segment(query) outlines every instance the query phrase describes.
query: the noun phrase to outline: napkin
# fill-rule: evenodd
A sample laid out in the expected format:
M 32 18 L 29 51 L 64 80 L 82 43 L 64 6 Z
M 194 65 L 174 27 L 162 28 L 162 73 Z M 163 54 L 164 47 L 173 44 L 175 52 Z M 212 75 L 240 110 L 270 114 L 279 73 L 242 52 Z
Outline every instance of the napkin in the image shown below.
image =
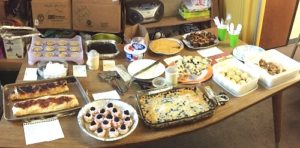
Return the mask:
M 64 138 L 64 135 L 58 119 L 56 118 L 48 118 L 50 119 L 37 120 L 25 123 L 23 123 L 26 145 L 43 142 L 46 141 L 52 141 L 60 138 Z
M 181 55 L 175 55 L 177 56 L 173 56 L 169 58 L 164 59 L 165 63 L 168 65 L 169 65 L 173 62 L 174 62 L 183 58 Z
M 37 80 L 37 68 L 26 68 L 25 70 L 24 79 L 22 80 L 27 81 L 33 81 Z
M 73 75 L 76 77 L 87 77 L 86 65 L 73 65 Z
M 103 60 L 103 71 L 115 71 L 115 61 L 113 60 Z
M 209 57 L 223 53 L 223 51 L 216 47 L 214 47 L 210 48 L 196 51 L 203 57 Z
M 107 99 L 120 99 L 120 97 L 116 90 L 112 90 L 112 91 L 103 92 L 99 93 L 96 93 L 92 94 L 92 95 L 94 99 L 94 100 Z

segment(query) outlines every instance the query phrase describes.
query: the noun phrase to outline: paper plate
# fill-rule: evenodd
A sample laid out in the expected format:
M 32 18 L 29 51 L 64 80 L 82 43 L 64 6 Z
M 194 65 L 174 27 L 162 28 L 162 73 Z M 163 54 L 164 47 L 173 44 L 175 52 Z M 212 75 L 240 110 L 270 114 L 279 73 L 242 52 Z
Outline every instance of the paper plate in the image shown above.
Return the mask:
M 78 123 L 82 131 L 91 137 L 92 137 L 98 140 L 105 141 L 114 141 L 122 139 L 126 137 L 132 133 L 136 128 L 139 120 L 138 115 L 135 109 L 130 105 L 126 103 L 119 100 L 113 99 L 106 99 L 104 100 L 98 100 L 85 105 L 79 112 L 77 117 Z M 112 103 L 120 109 L 123 110 L 128 110 L 133 121 L 133 124 L 127 134 L 116 136 L 118 137 L 111 138 L 107 137 L 101 138 L 103 137 L 98 137 L 94 132 L 90 131 L 87 127 L 88 127 L 88 123 L 85 122 L 83 118 L 84 115 L 88 112 L 89 108 L 93 106 L 94 107 L 97 109 L 102 108 L 104 108 L 107 103 Z
M 165 66 L 161 63 L 157 63 L 159 64 L 155 65 L 146 71 L 136 76 L 135 77 L 135 78 L 140 79 L 152 79 L 157 77 L 163 74 L 165 70 Z M 131 76 L 138 72 L 144 68 L 150 65 L 155 62 L 155 60 L 147 59 L 141 59 L 139 60 L 133 61 L 133 62 L 129 64 L 128 68 L 128 72 Z
M 263 48 L 257 46 L 251 45 L 243 45 L 239 46 L 236 46 L 238 47 L 234 48 L 233 52 L 233 56 L 237 58 L 238 60 L 243 61 L 248 57 L 249 57 L 262 52 L 265 51 Z

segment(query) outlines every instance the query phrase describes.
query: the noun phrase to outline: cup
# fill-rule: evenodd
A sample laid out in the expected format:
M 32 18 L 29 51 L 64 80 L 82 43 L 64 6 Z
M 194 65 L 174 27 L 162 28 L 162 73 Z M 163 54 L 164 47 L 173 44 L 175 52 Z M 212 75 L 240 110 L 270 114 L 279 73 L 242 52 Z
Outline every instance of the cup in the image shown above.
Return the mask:
M 165 73 L 165 79 L 167 84 L 170 85 L 177 85 L 178 83 L 178 74 L 177 67 L 175 66 L 169 66 L 171 67 L 166 68 Z
M 225 28 L 217 28 L 218 34 L 218 38 L 220 41 L 224 41 L 226 39 L 227 29 Z
M 231 48 L 232 46 L 232 48 L 237 46 L 239 35 L 240 34 L 229 34 L 229 44 Z
M 86 63 L 87 64 L 89 69 L 92 70 L 97 70 L 99 67 L 99 60 L 100 56 L 98 52 L 96 50 L 93 50 L 89 51 L 87 55 L 88 59 Z

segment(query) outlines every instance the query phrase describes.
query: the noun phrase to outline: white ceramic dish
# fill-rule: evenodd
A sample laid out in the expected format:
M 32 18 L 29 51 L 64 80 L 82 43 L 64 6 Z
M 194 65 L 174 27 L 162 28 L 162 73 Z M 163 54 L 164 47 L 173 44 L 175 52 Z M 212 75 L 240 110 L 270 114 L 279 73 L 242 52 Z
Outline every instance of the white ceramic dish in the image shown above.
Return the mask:
M 254 69 L 258 72 L 260 76 L 259 81 L 260 84 L 266 88 L 269 89 L 273 88 L 275 86 L 285 82 L 295 77 L 299 74 L 300 67 L 300 63 L 283 54 L 278 51 L 274 49 L 272 49 L 250 57 L 246 58 L 245 61 L 246 65 Z M 275 75 L 270 75 L 265 69 L 261 68 L 258 64 L 260 59 L 263 59 L 268 62 L 272 62 L 280 64 L 285 71 Z
M 238 97 L 243 96 L 249 93 L 254 90 L 258 87 L 257 83 L 258 81 L 259 75 L 252 69 L 243 64 L 239 61 L 233 58 L 232 58 L 219 63 L 218 63 L 213 66 L 213 80 L 227 91 L 232 95 Z M 230 80 L 221 74 L 221 72 L 231 68 L 232 68 L 234 67 L 242 71 L 243 72 L 245 72 L 249 75 L 250 79 L 248 82 L 242 85 L 234 83 Z
M 233 49 L 233 56 L 239 60 L 244 61 L 246 57 L 252 56 L 253 55 L 258 54 L 265 51 L 263 48 L 257 46 L 251 45 L 240 45 L 242 46 L 237 46 L 237 47 Z
M 132 133 L 136 128 L 138 124 L 139 118 L 138 120 L 138 115 L 135 109 L 130 105 L 126 103 L 119 100 L 111 99 L 107 99 L 103 100 L 98 100 L 85 105 L 86 106 L 82 107 L 77 116 L 78 123 L 82 131 L 91 137 L 92 137 L 98 140 L 105 141 L 114 141 L 122 139 L 126 137 Z M 96 109 L 105 107 L 106 103 L 107 105 L 108 103 L 112 103 L 118 107 L 122 110 L 128 110 L 132 119 L 133 119 L 133 124 L 128 133 L 119 136 L 114 138 L 103 138 L 99 137 L 94 133 L 87 129 L 88 125 L 84 120 L 83 117 L 88 111 L 90 107 L 94 106 Z
M 135 76 L 135 78 L 140 79 L 152 79 L 157 77 L 163 74 L 165 70 L 165 66 L 161 63 L 158 63 L 146 71 L 142 73 Z M 149 59 L 139 59 L 141 60 L 132 61 L 134 62 L 130 63 L 127 69 L 129 74 L 132 76 L 133 75 L 139 71 L 155 62 L 155 60 Z

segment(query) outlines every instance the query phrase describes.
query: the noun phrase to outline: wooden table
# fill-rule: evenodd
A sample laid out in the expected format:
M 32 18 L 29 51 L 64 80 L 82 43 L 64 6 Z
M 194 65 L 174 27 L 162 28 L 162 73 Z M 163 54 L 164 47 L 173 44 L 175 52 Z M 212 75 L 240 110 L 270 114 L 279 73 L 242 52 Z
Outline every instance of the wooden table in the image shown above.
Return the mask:
M 299 82 L 300 80 L 300 75 L 295 78 L 281 85 L 269 90 L 260 87 L 249 95 L 240 98 L 232 97 L 230 101 L 227 104 L 216 109 L 215 113 L 211 118 L 201 121 L 176 127 L 159 130 L 153 130 L 145 127 L 141 119 L 138 126 L 134 132 L 126 138 L 115 142 L 101 142 L 90 137 L 80 130 L 75 116 L 65 117 L 59 119 L 61 125 L 64 133 L 65 138 L 49 142 L 45 142 L 32 145 L 37 147 L 48 146 L 61 146 L 63 147 L 72 145 L 73 146 L 81 146 L 90 147 L 98 146 L 102 147 L 107 146 L 117 146 L 121 145 L 145 142 L 169 137 L 201 129 L 221 121 L 262 101 L 271 97 L 273 102 L 273 109 L 275 132 L 275 140 L 277 145 L 280 140 L 281 108 L 282 92 L 289 87 Z M 25 146 L 25 140 L 22 122 L 10 122 L 2 119 L 0 123 L 0 147 L 20 147 Z M 92 93 L 107 91 L 112 90 L 112 87 L 108 84 L 100 80 L 97 75 L 100 71 L 90 71 L 89 69 L 87 78 L 78 78 L 83 86 L 89 93 L 90 99 Z M 138 89 L 134 86 L 123 96 L 121 96 L 122 100 L 136 106 L 136 102 L 134 98 L 135 92 Z M 122 53 L 116 57 L 116 64 L 123 64 L 126 66 L 130 63 L 126 61 L 123 51 Z M 28 67 L 27 61 L 24 61 L 17 79 L 17 82 L 22 82 L 24 74 L 25 68 Z M 222 91 L 220 87 L 215 84 L 212 80 L 210 80 L 204 84 L 209 85 L 217 92 Z M 145 58 L 156 59 L 161 59 L 167 56 L 159 56 L 148 51 Z M 182 55 L 197 55 L 197 51 L 184 49 L 184 50 L 179 53 Z M 232 48 L 228 48 L 228 43 L 221 43 L 217 46 L 224 51 L 231 52 Z M 69 69 L 69 74 L 72 74 L 72 65 Z M 102 70 L 102 63 L 100 63 L 100 70 Z M 243 42 L 239 43 L 243 45 Z

